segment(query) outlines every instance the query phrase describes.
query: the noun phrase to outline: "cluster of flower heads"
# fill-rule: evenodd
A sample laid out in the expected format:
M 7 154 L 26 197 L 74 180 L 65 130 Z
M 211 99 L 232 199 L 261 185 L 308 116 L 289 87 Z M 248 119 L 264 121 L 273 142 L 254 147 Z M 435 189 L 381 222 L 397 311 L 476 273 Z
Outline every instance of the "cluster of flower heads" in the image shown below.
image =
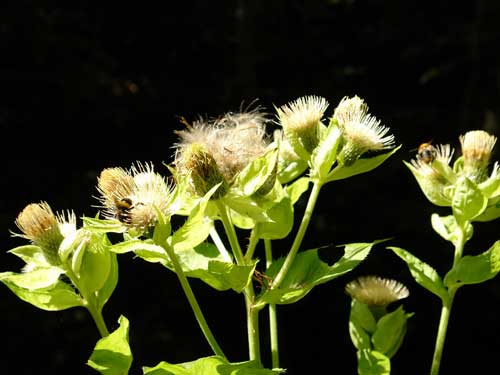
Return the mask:
M 489 171 L 492 152 L 497 138 L 482 130 L 470 131 L 459 137 L 462 154 L 455 162 L 453 166 L 450 165 L 454 151 L 450 145 L 434 145 L 427 143 L 420 146 L 416 157 L 407 165 L 415 176 L 427 198 L 433 203 L 439 206 L 450 206 L 453 192 L 452 188 L 459 177 L 465 177 L 479 186 L 490 180 L 497 179 L 499 165 L 495 161 L 490 175 Z

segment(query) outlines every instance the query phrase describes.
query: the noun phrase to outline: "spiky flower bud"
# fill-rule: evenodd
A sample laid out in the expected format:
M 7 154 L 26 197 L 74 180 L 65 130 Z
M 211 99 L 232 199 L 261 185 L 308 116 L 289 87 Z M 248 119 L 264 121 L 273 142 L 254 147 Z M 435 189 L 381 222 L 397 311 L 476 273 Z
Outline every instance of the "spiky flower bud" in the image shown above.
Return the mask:
M 162 176 L 154 172 L 153 166 L 148 164 L 143 165 L 139 163 L 128 171 L 121 168 L 108 168 L 103 170 L 98 179 L 98 184 L 97 188 L 101 195 L 100 200 L 104 209 L 104 217 L 108 219 L 116 219 L 123 223 L 125 228 L 131 228 L 140 233 L 144 233 L 154 226 L 158 220 L 158 211 L 166 216 L 172 216 L 171 207 L 172 197 L 171 188 Z
M 356 95 L 352 98 L 344 97 L 336 108 L 334 112 L 333 118 L 337 123 L 342 132 L 343 142 L 341 146 L 342 148 L 337 159 L 340 165 L 346 166 L 350 166 L 360 157 L 367 152 L 372 151 L 380 151 L 394 147 L 394 135 L 387 135 L 389 128 L 380 125 L 380 121 L 368 113 L 368 107 L 364 101 Z
M 48 203 L 44 202 L 28 204 L 18 216 L 15 222 L 17 226 L 22 232 L 19 236 L 28 239 L 33 243 L 41 248 L 46 259 L 51 265 L 59 265 L 61 262 L 58 254 L 59 246 L 64 238 L 64 233 L 68 231 L 68 227 L 75 228 L 75 217 L 73 213 L 68 213 L 67 218 L 62 214 L 54 214 Z
M 224 195 L 237 174 L 255 159 L 263 155 L 268 149 L 270 143 L 265 132 L 265 125 L 267 121 L 262 113 L 257 109 L 249 112 L 228 113 L 218 119 L 211 121 L 201 119 L 188 127 L 188 129 L 176 132 L 181 140 L 175 145 L 176 149 L 175 166 L 179 173 L 190 176 L 192 185 L 198 195 L 205 193 L 221 181 L 221 186 L 211 198 L 216 199 Z
M 394 280 L 383 278 L 376 276 L 362 276 L 346 285 L 345 290 L 351 297 L 369 306 L 382 306 L 384 307 L 398 300 L 408 297 L 409 293 L 408 289 L 402 284 Z
M 496 137 L 491 135 L 484 131 L 480 130 L 466 132 L 468 133 L 459 137 L 462 149 L 464 164 L 463 171 L 468 178 L 477 183 L 480 183 L 488 178 L 488 168 L 493 148 L 496 142 Z
M 308 160 L 314 149 L 318 146 L 320 135 L 321 120 L 329 104 L 324 98 L 316 96 L 306 96 L 300 98 L 277 109 L 278 118 L 286 137 L 295 151 L 295 153 L 305 160 Z

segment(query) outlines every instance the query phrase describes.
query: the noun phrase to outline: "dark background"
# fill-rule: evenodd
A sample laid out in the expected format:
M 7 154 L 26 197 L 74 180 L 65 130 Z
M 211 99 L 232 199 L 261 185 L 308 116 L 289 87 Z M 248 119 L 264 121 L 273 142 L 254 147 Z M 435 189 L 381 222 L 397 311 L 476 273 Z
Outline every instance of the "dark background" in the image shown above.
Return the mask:
M 305 243 L 310 247 L 394 237 L 389 244 L 406 248 L 444 274 L 452 262 L 451 245 L 432 232 L 429 219 L 432 212 L 449 213 L 446 209 L 436 209 L 426 200 L 402 160 L 410 160 L 421 142 L 458 144 L 458 136 L 471 129 L 484 129 L 498 136 L 499 90 L 500 4 L 494 0 L 466 1 L 295 1 L 186 1 L 176 2 L 117 4 L 70 2 L 63 7 L 49 1 L 6 1 L 0 12 L 0 117 L 2 169 L 0 209 L 1 271 L 20 270 L 22 261 L 4 251 L 26 242 L 10 236 L 17 215 L 27 203 L 45 200 L 56 210 L 73 209 L 78 216 L 95 214 L 96 177 L 103 168 L 114 166 L 128 167 L 136 160 L 153 162 L 161 173 L 168 173 L 161 163 L 172 161 L 173 130 L 182 128 L 178 115 L 193 121 L 198 115 L 215 116 L 255 101 L 268 110 L 304 95 L 321 95 L 331 103 L 327 117 L 343 96 L 359 95 L 367 101 L 371 112 L 391 129 L 402 149 L 375 171 L 326 186 L 317 205 L 316 214 Z M 290 375 L 315 373 L 355 374 L 356 359 L 347 328 L 350 299 L 342 292 L 346 283 L 358 275 L 373 274 L 396 278 L 407 285 L 412 293 L 403 305 L 413 313 L 404 344 L 392 360 L 393 374 L 426 374 L 430 367 L 440 308 L 439 300 L 414 282 L 402 261 L 379 244 L 356 271 L 317 288 L 297 304 L 279 307 L 282 364 Z M 159 266 L 121 255 L 119 285 L 103 313 L 111 330 L 122 313 L 131 321 L 130 342 L 135 357 L 131 374 L 141 374 L 141 366 L 153 366 L 162 360 L 177 363 L 211 355 L 173 273 Z M 88 313 L 78 308 L 56 313 L 41 311 L 19 300 L 4 286 L 0 290 L 0 319 L 2 327 L 1 374 L 94 374 L 85 364 L 99 336 Z M 495 364 L 500 353 L 500 292 L 498 279 L 476 286 L 463 287 L 456 297 L 440 374 L 482 373 Z M 195 279 L 192 284 L 214 332 L 231 361 L 247 360 L 243 298 L 231 292 L 217 293 Z M 466 254 L 476 254 L 487 249 L 498 237 L 498 222 L 475 225 L 475 235 L 466 248 Z M 264 361 L 269 364 L 267 344 L 263 342 Z M 266 314 L 262 314 L 263 330 L 266 326 Z

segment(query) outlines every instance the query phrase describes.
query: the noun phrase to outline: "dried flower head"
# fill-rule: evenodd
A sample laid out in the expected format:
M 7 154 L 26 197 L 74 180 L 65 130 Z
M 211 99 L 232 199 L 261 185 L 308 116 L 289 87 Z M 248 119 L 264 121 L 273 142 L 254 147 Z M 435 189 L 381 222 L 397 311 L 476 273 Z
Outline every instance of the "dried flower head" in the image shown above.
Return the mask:
M 28 204 L 18 216 L 15 222 L 18 228 L 21 230 L 22 234 L 18 234 L 18 236 L 28 239 L 41 248 L 46 259 L 51 265 L 58 265 L 61 263 L 58 254 L 59 246 L 64 238 L 64 235 L 70 231 L 76 229 L 76 219 L 74 213 L 70 212 L 66 215 L 62 214 L 54 214 L 50 206 L 45 202 Z
M 265 125 L 267 121 L 264 115 L 258 108 L 249 112 L 233 113 L 228 113 L 221 117 L 212 121 L 201 119 L 188 126 L 186 130 L 177 131 L 180 141 L 175 145 L 176 149 L 175 166 L 181 174 L 203 179 L 208 179 L 205 184 L 201 179 L 192 183 L 198 186 L 207 185 L 202 191 L 209 189 L 219 183 L 230 184 L 238 173 L 256 158 L 261 156 L 268 150 L 270 142 L 265 131 Z
M 371 306 L 386 306 L 393 302 L 406 298 L 409 294 L 408 289 L 403 284 L 391 279 L 387 279 L 376 276 L 364 276 L 352 281 L 346 285 L 345 290 L 350 296 L 358 301 Z
M 461 145 L 464 162 L 464 171 L 467 176 L 468 177 L 476 182 L 481 182 L 487 179 L 488 172 L 487 171 L 491 156 L 492 151 L 497 139 L 496 137 L 491 135 L 484 131 L 480 130 L 466 132 L 468 133 L 459 137 Z
M 355 96 L 352 98 L 344 97 L 335 110 L 333 118 L 338 124 L 344 140 L 341 152 L 338 160 L 340 164 L 347 166 L 352 165 L 360 156 L 369 151 L 379 151 L 394 147 L 394 135 L 387 135 L 389 128 L 381 125 L 379 120 L 372 116 L 368 112 L 368 107 L 361 98 Z
M 142 164 L 138 163 L 128 171 L 121 168 L 108 168 L 103 170 L 98 179 L 98 184 L 97 188 L 101 195 L 98 199 L 100 200 L 104 209 L 104 217 L 108 219 L 117 219 L 126 226 L 143 233 L 156 224 L 159 212 L 166 216 L 171 216 L 172 190 L 163 177 L 155 172 L 152 164 Z
M 319 143 L 319 128 L 321 120 L 329 104 L 324 98 L 316 96 L 306 96 L 300 98 L 277 109 L 279 121 L 283 128 L 285 134 L 293 146 L 296 153 L 300 155 L 304 155 L 309 156 Z

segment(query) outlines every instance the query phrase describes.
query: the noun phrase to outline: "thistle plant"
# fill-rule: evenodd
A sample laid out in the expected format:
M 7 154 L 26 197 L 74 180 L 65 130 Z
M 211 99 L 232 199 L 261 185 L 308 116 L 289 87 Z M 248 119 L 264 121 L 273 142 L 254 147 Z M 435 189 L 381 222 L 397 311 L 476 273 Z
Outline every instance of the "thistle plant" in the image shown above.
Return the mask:
M 459 137 L 462 154 L 450 165 L 453 153 L 451 145 L 436 145 L 426 144 L 421 149 L 414 160 L 405 163 L 416 179 L 421 189 L 429 201 L 437 206 L 449 207 L 452 215 L 442 216 L 435 213 L 431 217 L 431 225 L 435 232 L 451 243 L 454 249 L 451 267 L 444 277 L 441 277 L 435 269 L 408 251 L 397 247 L 390 248 L 406 262 L 416 282 L 440 298 L 442 306 L 430 375 L 437 375 L 439 372 L 446 335 L 454 300 L 457 292 L 462 286 L 481 283 L 491 279 L 500 271 L 500 241 L 496 241 L 489 249 L 477 255 L 464 255 L 465 246 L 473 235 L 473 224 L 490 221 L 500 217 L 500 177 L 498 173 L 499 166 L 497 162 L 491 165 L 491 154 L 496 141 L 495 137 L 482 130 L 473 130 Z
M 174 160 L 163 169 L 170 174 L 165 178 L 151 163 L 137 163 L 128 169 L 118 166 L 106 167 L 96 180 L 100 212 L 93 217 L 82 216 L 82 226 L 77 228 L 74 214 L 53 214 L 47 203 L 29 204 L 16 221 L 22 236 L 32 242 L 10 251 L 25 261 L 26 265 L 21 273 L 5 272 L 0 274 L 0 280 L 23 300 L 45 310 L 60 310 L 78 306 L 87 308 L 94 319 L 101 337 L 87 364 L 103 374 L 127 374 L 132 364 L 132 351 L 128 342 L 129 321 L 121 315 L 119 328 L 109 334 L 102 312 L 118 281 L 117 254 L 132 253 L 137 258 L 162 266 L 175 274 L 204 336 L 214 355 L 178 365 L 163 361 L 152 367 L 143 367 L 144 374 L 226 374 L 241 371 L 249 375 L 282 373 L 279 354 L 278 306 L 298 302 L 315 287 L 344 275 L 359 265 L 380 240 L 342 245 L 343 251 L 336 263 L 328 264 L 320 259 L 317 248 L 309 248 L 302 242 L 312 219 L 319 194 L 326 184 L 374 170 L 398 150 L 387 127 L 369 113 L 367 104 L 360 97 L 342 98 L 329 120 L 324 118 L 329 105 L 325 98 L 308 96 L 275 108 L 276 114 L 272 118 L 260 108 L 238 113 L 229 112 L 215 119 L 200 119 L 175 132 L 179 139 L 174 145 Z M 248 354 L 244 359 L 226 358 L 217 332 L 213 332 L 189 282 L 191 278 L 199 279 L 220 292 L 231 291 L 242 295 L 245 305 Z M 401 308 L 393 312 L 373 313 L 360 296 L 361 281 L 348 288 L 354 299 L 351 321 L 356 321 L 356 312 L 363 308 L 377 328 L 370 327 L 366 332 L 374 346 L 367 347 L 368 343 L 354 342 L 362 357 L 378 353 L 390 359 L 402 340 L 408 315 Z M 387 299 L 391 292 L 402 298 L 406 288 L 383 282 L 388 291 L 378 288 L 375 294 Z M 262 363 L 261 342 L 266 337 L 270 341 L 271 363 Z M 291 246 L 281 258 L 276 256 L 274 247 L 290 239 Z M 265 309 L 269 315 L 269 328 L 260 332 L 259 317 Z M 398 332 L 382 342 L 378 337 L 389 332 L 393 322 Z M 301 199 L 307 200 L 304 212 L 296 212 L 296 203 Z M 108 237 L 110 233 L 119 234 L 119 240 L 111 242 Z M 279 127 L 272 133 L 267 131 L 270 126 Z M 179 225 L 170 224 L 175 217 Z

